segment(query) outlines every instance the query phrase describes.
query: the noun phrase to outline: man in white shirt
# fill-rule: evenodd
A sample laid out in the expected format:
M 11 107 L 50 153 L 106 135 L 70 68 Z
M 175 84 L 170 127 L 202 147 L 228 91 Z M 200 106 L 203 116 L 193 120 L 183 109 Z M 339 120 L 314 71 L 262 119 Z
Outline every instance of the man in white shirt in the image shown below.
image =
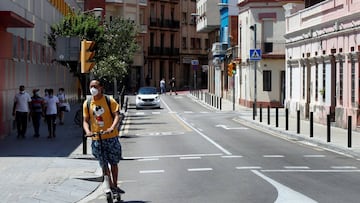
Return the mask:
M 20 85 L 19 88 L 19 93 L 16 94 L 14 98 L 13 113 L 12 113 L 15 117 L 17 129 L 17 138 L 25 138 L 27 127 L 28 114 L 30 109 L 30 105 L 31 99 L 30 95 L 26 92 L 25 93 L 25 89 L 24 85 Z
M 45 103 L 44 108 L 45 116 L 48 127 L 48 131 L 49 133 L 48 138 L 55 138 L 56 136 L 55 132 L 56 130 L 56 121 L 59 105 L 59 100 L 57 96 L 53 95 L 54 92 L 53 89 L 48 89 L 48 94 L 50 94 L 43 99 L 45 99 Z

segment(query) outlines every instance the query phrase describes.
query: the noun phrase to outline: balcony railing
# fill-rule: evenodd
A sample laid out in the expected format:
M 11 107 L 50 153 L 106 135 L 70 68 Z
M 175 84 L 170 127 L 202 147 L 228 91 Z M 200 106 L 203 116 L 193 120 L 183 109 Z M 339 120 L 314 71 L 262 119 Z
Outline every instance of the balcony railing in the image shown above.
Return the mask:
M 180 28 L 180 21 L 167 19 L 151 18 L 150 17 L 149 23 L 150 21 L 150 26 L 154 27 L 158 27 L 169 28 L 176 29 Z
M 178 56 L 179 54 L 179 48 L 175 48 L 161 47 L 149 47 L 148 50 L 148 55 L 151 56 L 159 55 L 166 56 Z

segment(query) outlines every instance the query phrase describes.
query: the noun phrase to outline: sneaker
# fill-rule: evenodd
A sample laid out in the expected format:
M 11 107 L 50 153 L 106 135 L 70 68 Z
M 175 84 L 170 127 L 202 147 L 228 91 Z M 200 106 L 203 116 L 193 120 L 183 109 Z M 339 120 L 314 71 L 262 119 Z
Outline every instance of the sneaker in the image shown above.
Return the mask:
M 126 192 L 118 187 L 114 187 L 116 188 L 111 188 L 112 192 L 115 193 L 123 194 Z

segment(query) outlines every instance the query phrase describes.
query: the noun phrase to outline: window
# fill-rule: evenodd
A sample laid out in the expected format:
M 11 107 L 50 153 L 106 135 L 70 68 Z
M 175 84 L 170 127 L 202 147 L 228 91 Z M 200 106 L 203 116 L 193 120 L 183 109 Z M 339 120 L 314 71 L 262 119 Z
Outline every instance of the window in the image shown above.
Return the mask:
M 351 101 L 354 105 L 355 101 L 355 62 L 353 59 L 351 62 Z
M 210 46 L 209 45 L 209 39 L 206 39 L 204 40 L 205 50 L 208 50 Z
M 273 52 L 273 43 L 271 42 L 265 42 L 264 45 L 264 49 L 263 47 L 264 53 L 268 53 Z
M 187 38 L 186 37 L 182 37 L 182 48 L 185 49 L 187 48 L 187 45 L 186 42 L 187 44 L 186 40 Z
M 326 71 L 325 62 L 323 62 L 323 69 L 322 74 L 323 82 L 322 93 L 323 91 L 322 95 L 324 101 L 325 100 L 325 96 L 326 82 Z
M 182 23 L 185 24 L 187 23 L 187 13 L 186 12 L 182 12 Z
M 271 91 L 271 70 L 264 70 L 263 73 L 263 91 Z
M 343 62 L 341 59 L 339 62 L 339 67 L 340 65 L 339 70 L 339 100 L 341 106 L 343 103 Z
M 302 72 L 302 96 L 304 100 L 305 98 L 305 94 L 306 86 L 305 88 L 306 84 L 306 79 L 305 81 L 306 74 L 305 76 L 306 72 L 305 65 L 303 65 Z
M 196 44 L 194 43 L 196 43 L 196 39 L 195 38 L 191 38 L 191 49 L 195 49 L 196 48 Z
M 196 47 L 197 49 L 201 49 L 201 39 L 200 38 L 196 38 Z
M 293 87 L 292 89 L 293 85 L 292 87 L 293 83 L 293 76 L 292 78 L 293 75 L 292 68 L 293 67 L 289 66 L 290 74 L 290 78 L 289 76 L 290 80 L 289 82 L 290 88 L 289 90 L 290 98 L 292 98 L 292 93 Z

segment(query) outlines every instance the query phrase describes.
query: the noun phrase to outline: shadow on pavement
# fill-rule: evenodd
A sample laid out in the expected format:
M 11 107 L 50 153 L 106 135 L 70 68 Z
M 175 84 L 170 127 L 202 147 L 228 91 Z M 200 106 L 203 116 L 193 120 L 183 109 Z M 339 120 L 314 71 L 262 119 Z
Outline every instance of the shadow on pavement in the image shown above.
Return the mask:
M 82 130 L 79 126 L 74 123 L 74 118 L 76 111 L 80 108 L 80 104 L 72 104 L 71 111 L 65 113 L 64 125 L 56 125 L 56 138 L 50 139 L 47 138 L 48 134 L 46 122 L 42 121 L 40 125 L 40 138 L 33 138 L 34 130 L 31 122 L 28 123 L 26 138 L 22 139 L 18 139 L 16 135 L 16 130 L 13 130 L 12 134 L 6 137 L 0 141 L 0 157 L 64 157 L 68 157 L 78 146 L 82 144 Z

